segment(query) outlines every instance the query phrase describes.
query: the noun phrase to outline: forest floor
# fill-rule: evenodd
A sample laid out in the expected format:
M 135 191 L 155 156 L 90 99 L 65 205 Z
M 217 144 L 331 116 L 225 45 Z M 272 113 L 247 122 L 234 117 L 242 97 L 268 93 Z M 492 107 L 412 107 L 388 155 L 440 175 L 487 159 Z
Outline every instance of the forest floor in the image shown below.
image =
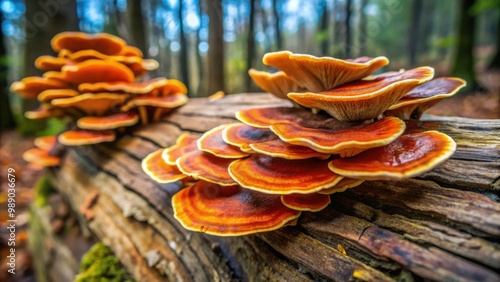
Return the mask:
M 33 137 L 22 137 L 14 130 L 11 131 L 3 132 L 0 137 L 0 169 L 2 173 L 1 178 L 0 194 L 0 281 L 35 281 L 34 276 L 34 269 L 31 256 L 28 250 L 27 237 L 26 232 L 28 220 L 28 208 L 34 199 L 34 193 L 33 188 L 36 182 L 44 172 L 28 165 L 22 158 L 22 153 L 33 146 Z M 454 97 L 442 101 L 428 111 L 430 114 L 446 116 L 459 116 L 473 118 L 496 119 L 500 119 L 500 94 L 498 90 L 490 93 L 470 93 L 460 94 Z M 6 180 L 8 167 L 15 169 L 16 183 L 16 216 L 17 220 L 16 239 L 16 275 L 14 280 L 6 278 L 12 278 L 7 271 L 8 269 L 6 258 L 8 254 L 9 248 L 6 244 L 9 235 L 6 228 L 7 216 L 7 195 L 8 183 Z

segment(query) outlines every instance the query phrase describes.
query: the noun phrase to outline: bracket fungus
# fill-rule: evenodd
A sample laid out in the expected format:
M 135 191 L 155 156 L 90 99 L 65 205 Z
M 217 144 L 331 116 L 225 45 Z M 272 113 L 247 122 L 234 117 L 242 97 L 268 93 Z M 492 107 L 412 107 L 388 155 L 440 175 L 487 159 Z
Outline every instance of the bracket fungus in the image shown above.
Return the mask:
M 222 158 L 226 158 L 235 159 L 245 157 L 250 153 L 243 152 L 237 147 L 226 143 L 223 138 L 222 135 L 223 130 L 228 126 L 224 124 L 216 127 L 204 133 L 197 141 L 198 149 L 212 154 L 218 157 Z
M 388 108 L 385 114 L 399 117 L 406 120 L 410 119 L 413 114 L 418 119 L 423 112 L 430 108 L 443 99 L 454 95 L 462 88 L 466 86 L 466 82 L 460 78 L 450 77 L 440 77 L 432 80 L 413 89 L 407 93 L 397 102 Z
M 301 212 L 296 210 L 291 209 L 282 204 L 281 200 L 279 195 L 268 195 L 245 189 L 239 186 L 232 186 L 222 187 L 216 184 L 203 181 L 198 181 L 193 185 L 180 191 L 173 196 L 172 203 L 175 218 L 186 228 L 190 230 L 203 232 L 214 235 L 225 236 L 237 236 L 279 229 L 291 221 L 299 217 Z
M 165 114 L 187 102 L 187 88 L 181 81 L 162 77 L 145 80 L 143 76 L 149 71 L 158 68 L 158 62 L 150 59 L 144 59 L 141 51 L 135 47 L 127 45 L 123 39 L 106 33 L 88 34 L 81 32 L 64 32 L 55 36 L 50 43 L 57 56 L 43 55 L 36 59 L 34 66 L 46 72 L 40 77 L 27 77 L 12 84 L 10 89 L 24 98 L 37 99 L 42 103 L 39 108 L 25 113 L 26 118 L 37 119 L 54 117 L 64 119 L 69 130 L 58 135 L 60 143 L 66 146 L 75 146 L 113 141 L 118 137 L 117 133 L 124 133 L 125 128 L 134 126 L 140 121 L 144 124 L 158 120 Z
M 452 138 L 443 133 L 435 131 L 425 131 L 427 132 L 409 134 L 403 135 L 391 143 L 385 146 L 367 150 L 351 158 L 341 158 L 332 160 L 329 165 L 330 169 L 336 173 L 343 176 L 356 179 L 371 180 L 397 180 L 414 177 L 425 173 L 449 158 L 455 151 L 456 145 Z
M 222 138 L 225 143 L 238 147 L 242 151 L 247 153 L 251 153 L 254 151 L 250 148 L 250 144 L 271 141 L 279 138 L 271 131 L 269 129 L 253 127 L 242 123 L 235 123 L 233 124 L 226 125 L 222 132 Z
M 150 154 L 142 161 L 141 166 L 144 172 L 154 180 L 159 183 L 171 183 L 185 178 L 188 176 L 181 172 L 175 164 L 174 165 L 168 164 L 163 160 L 162 156 L 164 149 L 158 149 L 158 150 Z
M 173 146 L 164 150 L 162 156 L 165 163 L 176 166 L 184 175 L 193 177 L 191 185 L 173 196 L 172 203 L 176 219 L 187 229 L 222 236 L 235 236 L 267 231 L 296 223 L 300 212 L 316 212 L 329 205 L 331 195 L 362 185 L 366 181 L 405 179 L 418 176 L 434 168 L 452 155 L 456 146 L 453 140 L 441 132 L 420 130 L 414 122 L 405 120 L 419 115 L 437 100 L 455 94 L 466 82 L 457 78 L 434 78 L 434 69 L 422 66 L 411 70 L 373 75 L 373 72 L 388 64 L 388 59 L 384 57 L 343 60 L 326 57 L 317 57 L 283 51 L 265 54 L 263 62 L 280 70 L 273 74 L 251 69 L 249 74 L 258 86 L 280 98 L 286 98 L 302 106 L 254 108 L 239 111 L 234 114 L 239 123 L 224 124 L 207 131 L 202 136 L 182 135 Z M 407 107 L 410 114 L 396 112 Z

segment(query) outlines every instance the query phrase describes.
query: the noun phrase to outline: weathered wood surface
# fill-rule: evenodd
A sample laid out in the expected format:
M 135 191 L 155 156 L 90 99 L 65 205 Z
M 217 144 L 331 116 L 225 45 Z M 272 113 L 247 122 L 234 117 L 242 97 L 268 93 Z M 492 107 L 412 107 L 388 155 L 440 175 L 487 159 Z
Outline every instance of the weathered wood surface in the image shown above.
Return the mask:
M 211 102 L 205 99 L 194 99 L 161 122 L 142 128 L 112 144 L 82 147 L 69 150 L 62 167 L 49 171 L 52 179 L 77 213 L 85 199 L 97 191 L 100 195 L 95 204 L 88 208 L 94 216 L 91 220 L 81 219 L 97 237 L 110 247 L 137 280 L 144 281 L 168 280 L 173 281 L 330 281 L 349 281 L 355 279 L 370 281 L 408 281 L 425 279 L 440 281 L 500 281 L 500 179 L 500 121 L 429 117 L 420 124 L 426 128 L 439 130 L 453 136 L 459 147 L 452 159 L 418 179 L 398 182 L 366 182 L 362 186 L 331 196 L 332 202 L 328 208 L 318 213 L 303 213 L 297 226 L 262 234 L 237 237 L 216 237 L 187 231 L 173 218 L 170 197 L 179 189 L 179 185 L 158 185 L 147 177 L 140 168 L 140 160 L 155 149 L 172 145 L 180 134 L 186 131 L 201 133 L 217 125 L 234 121 L 234 112 L 245 108 L 284 104 L 270 95 L 229 95 L 223 99 Z M 346 255 L 338 250 L 339 245 L 346 249 Z

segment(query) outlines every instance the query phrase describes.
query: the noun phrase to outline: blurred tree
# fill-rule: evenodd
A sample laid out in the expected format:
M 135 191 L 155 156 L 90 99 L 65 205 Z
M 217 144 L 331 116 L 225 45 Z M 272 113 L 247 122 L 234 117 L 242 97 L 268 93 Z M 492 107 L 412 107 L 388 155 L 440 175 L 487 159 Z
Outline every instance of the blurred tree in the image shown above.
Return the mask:
M 475 0 L 462 0 L 459 9 L 459 13 L 457 37 L 457 43 L 451 72 L 453 76 L 461 77 L 467 81 L 467 85 L 466 90 L 471 90 L 476 88 L 478 84 L 475 77 L 473 49 L 474 47 L 474 35 L 476 24 L 476 16 L 471 13 L 471 9 L 474 5 Z
M 368 0 L 362 0 L 361 2 L 359 11 L 360 15 L 359 28 L 360 32 L 359 43 L 359 51 L 358 56 L 364 56 L 366 51 L 366 44 L 368 35 L 367 34 L 367 18 L 366 13 L 365 11 L 368 4 Z
M 408 36 L 409 65 L 411 67 L 416 67 L 417 63 L 418 43 L 421 38 L 419 38 L 420 32 L 419 33 L 420 26 L 423 2 L 422 0 L 413 0 L 410 11 L 410 22 Z
M 488 66 L 488 69 L 500 69 L 500 14 L 497 18 L 496 46 L 496 50 L 494 55 Z
M 2 131 L 13 128 L 15 126 L 15 122 L 10 107 L 8 85 L 7 86 L 8 64 L 8 59 L 6 49 L 4 43 L 4 38 L 3 29 L 0 28 L 0 131 Z M 0 21 L 3 21 L 3 10 L 0 9 Z
M 148 53 L 146 41 L 144 19 L 142 9 L 142 4 L 143 4 L 141 0 L 127 0 L 127 7 L 128 29 L 130 33 L 130 40 L 129 44 L 133 45 L 139 48 L 143 52 L 146 57 Z
M 327 0 L 321 0 L 320 2 L 321 14 L 319 20 L 319 24 L 317 33 L 317 37 L 319 42 L 320 48 L 320 54 L 323 56 L 328 56 L 329 50 L 328 30 L 329 16 L 329 12 Z
M 190 85 L 189 71 L 188 48 L 188 41 L 186 40 L 186 36 L 184 28 L 184 1 L 180 0 L 178 10 L 179 27 L 180 53 L 180 63 L 179 65 L 180 69 L 181 79 L 187 87 L 189 94 Z
M 352 0 L 348 0 L 346 1 L 345 12 L 345 20 L 344 24 L 345 40 L 345 55 L 344 53 L 345 58 L 350 58 L 351 56 L 351 47 L 352 42 L 351 37 L 351 14 Z
M 26 40 L 24 60 L 24 77 L 29 76 L 40 76 L 43 72 L 34 67 L 34 61 L 38 56 L 54 53 L 50 45 L 50 41 L 55 34 L 65 31 L 77 31 L 79 28 L 79 22 L 77 14 L 77 6 L 76 1 L 68 1 L 63 4 L 59 4 L 59 2 L 25 1 L 26 10 L 25 15 L 25 36 Z M 25 119 L 23 115 L 18 125 L 18 129 L 21 134 L 34 134 L 44 127 L 44 123 L 37 121 Z M 39 106 L 38 100 L 31 100 L 23 99 L 21 107 L 21 112 L 32 110 Z
M 420 15 L 419 35 L 419 40 L 417 40 L 416 45 L 417 54 L 423 54 L 428 58 L 432 52 L 431 47 L 431 38 L 433 34 L 435 27 L 434 17 L 435 9 L 437 2 L 435 1 L 428 1 L 423 1 Z
M 198 16 L 200 20 L 200 23 L 197 31 L 196 32 L 196 59 L 198 67 L 198 88 L 196 94 L 196 96 L 204 96 L 205 89 L 204 80 L 204 67 L 203 58 L 199 49 L 201 45 L 201 34 L 203 26 L 203 20 L 202 22 L 203 14 L 203 0 L 198 0 Z
M 208 68 L 209 70 L 207 80 L 208 81 L 207 94 L 211 94 L 216 92 L 225 90 L 224 83 L 224 40 L 223 35 L 224 31 L 223 22 L 223 15 L 222 0 L 207 0 L 207 14 L 209 18 L 209 39 L 208 62 Z
M 470 11 L 472 15 L 476 16 L 485 11 L 497 10 L 498 14 L 500 11 L 500 1 L 496 0 L 477 0 L 472 7 Z M 488 66 L 488 69 L 500 69 L 500 14 L 497 17 L 496 28 L 496 50 Z
M 249 22 L 247 40 L 246 49 L 247 53 L 246 60 L 246 69 L 247 71 L 252 68 L 255 54 L 255 13 L 257 2 L 256 0 L 250 0 L 250 9 Z M 251 89 L 252 81 L 249 75 L 245 75 L 245 91 L 249 93 L 253 91 Z
M 280 18 L 278 6 L 278 0 L 273 0 L 273 8 L 274 22 L 275 36 L 276 46 L 277 50 L 282 50 L 283 46 L 283 39 L 281 30 L 280 25 Z

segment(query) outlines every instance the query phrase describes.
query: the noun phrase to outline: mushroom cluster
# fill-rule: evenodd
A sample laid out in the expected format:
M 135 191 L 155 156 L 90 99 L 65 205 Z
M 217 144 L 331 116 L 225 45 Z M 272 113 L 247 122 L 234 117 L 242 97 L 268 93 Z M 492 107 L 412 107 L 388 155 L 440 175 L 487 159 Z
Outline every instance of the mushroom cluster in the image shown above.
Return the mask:
M 186 229 L 222 236 L 233 236 L 273 230 L 296 222 L 302 211 L 319 211 L 329 204 L 331 194 L 355 187 L 367 180 L 399 180 L 419 176 L 451 157 L 457 145 L 448 135 L 435 131 L 423 131 L 406 125 L 405 119 L 417 117 L 439 99 L 452 95 L 465 85 L 465 80 L 447 77 L 433 79 L 434 71 L 429 67 L 421 67 L 409 70 L 372 75 L 373 72 L 388 64 L 388 59 L 384 57 L 343 60 L 326 57 L 321 58 L 283 51 L 265 54 L 264 64 L 280 69 L 276 74 L 250 70 L 249 74 L 260 87 L 280 98 L 290 99 L 295 103 L 294 107 L 255 108 L 240 111 L 235 114 L 238 123 L 220 125 L 199 136 L 188 134 L 182 135 L 172 147 L 156 150 L 142 161 L 143 170 L 158 183 L 167 183 L 183 180 L 192 184 L 173 195 L 172 202 L 174 215 Z
M 110 142 L 116 140 L 116 131 L 123 132 L 124 128 L 132 126 L 140 122 L 146 124 L 151 121 L 157 121 L 162 115 L 187 102 L 187 88 L 181 81 L 162 77 L 149 80 L 144 79 L 145 74 L 158 67 L 158 62 L 151 59 L 144 59 L 141 51 L 136 47 L 127 45 L 123 39 L 106 33 L 90 34 L 79 32 L 63 32 L 55 36 L 51 41 L 51 46 L 58 56 L 43 55 L 36 59 L 35 66 L 39 69 L 45 71 L 42 77 L 34 76 L 25 78 L 12 84 L 10 90 L 25 98 L 39 100 L 41 105 L 38 109 L 26 112 L 25 116 L 30 119 L 39 119 L 53 117 L 67 121 L 69 130 L 57 135 L 35 140 L 36 147 L 25 152 L 24 160 L 39 166 L 54 166 L 59 164 L 59 157 L 51 155 L 55 144 L 59 143 L 66 146 L 75 146 Z

